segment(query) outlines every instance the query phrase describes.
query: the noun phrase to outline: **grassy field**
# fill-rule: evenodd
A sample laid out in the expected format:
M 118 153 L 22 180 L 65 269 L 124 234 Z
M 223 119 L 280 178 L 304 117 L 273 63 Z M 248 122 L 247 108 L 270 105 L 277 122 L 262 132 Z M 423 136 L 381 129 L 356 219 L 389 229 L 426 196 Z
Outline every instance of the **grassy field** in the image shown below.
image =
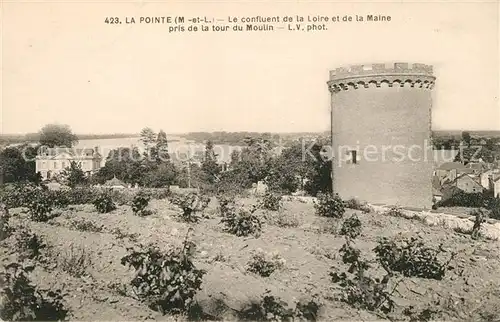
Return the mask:
M 208 318 L 223 320 L 238 320 L 238 313 L 254 302 L 260 300 L 266 290 L 292 306 L 295 301 L 313 299 L 321 305 L 318 319 L 323 321 L 354 320 L 372 321 L 385 319 L 381 314 L 355 308 L 337 299 L 339 291 L 328 273 L 337 270 L 347 270 L 338 251 L 346 241 L 336 233 L 342 220 L 316 216 L 313 203 L 297 201 L 285 201 L 280 211 L 258 210 L 257 215 L 264 220 L 261 237 L 238 237 L 223 231 L 217 202 L 214 197 L 205 210 L 203 219 L 197 224 L 188 224 L 178 219 L 180 209 L 166 200 L 152 200 L 150 204 L 153 214 L 145 217 L 135 216 L 130 207 L 124 204 L 108 214 L 97 213 L 92 205 L 77 205 L 58 210 L 58 216 L 46 222 L 32 222 L 24 208 L 11 209 L 11 224 L 17 227 L 24 226 L 40 237 L 45 246 L 34 260 L 36 267 L 30 275 L 31 280 L 42 289 L 62 289 L 70 320 L 174 320 L 183 318 L 165 317 L 135 299 L 129 288 L 134 271 L 121 264 L 121 258 L 128 254 L 127 247 L 153 243 L 162 248 L 180 244 L 190 227 L 194 227 L 193 242 L 197 245 L 193 260 L 196 266 L 207 271 L 203 277 L 202 288 L 195 297 Z M 455 251 L 456 255 L 442 280 L 408 277 L 402 278 L 392 293 L 398 317 L 403 321 L 402 309 L 412 306 L 420 310 L 431 307 L 435 311 L 434 320 L 500 321 L 500 248 L 498 242 L 481 239 L 477 240 L 444 228 L 427 226 L 420 221 L 352 210 L 347 210 L 344 218 L 356 212 L 362 224 L 362 233 L 353 243 L 368 260 L 375 257 L 373 249 L 381 237 L 420 236 L 429 245 L 435 247 L 442 244 L 444 258 Z M 247 265 L 253 253 L 258 250 L 277 253 L 283 260 L 283 266 L 267 278 L 248 271 Z M 14 251 L 14 236 L 1 243 L 1 263 L 5 264 L 21 256 L 19 251 Z M 255 198 L 245 198 L 238 201 L 247 205 L 256 203 Z

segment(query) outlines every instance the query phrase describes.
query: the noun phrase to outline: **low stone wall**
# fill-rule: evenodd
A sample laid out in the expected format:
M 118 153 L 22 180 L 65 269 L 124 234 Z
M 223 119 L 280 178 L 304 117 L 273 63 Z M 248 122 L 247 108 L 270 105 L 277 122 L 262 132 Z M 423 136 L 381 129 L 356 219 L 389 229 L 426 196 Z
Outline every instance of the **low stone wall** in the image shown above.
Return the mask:
M 445 228 L 454 230 L 457 229 L 464 231 L 472 229 L 474 221 L 474 217 L 470 216 L 467 218 L 461 218 L 455 215 L 425 211 L 416 211 L 401 209 L 402 217 L 409 219 L 416 219 L 430 226 L 441 226 Z M 500 222 L 489 221 L 482 225 L 481 233 L 488 239 L 493 240 L 500 240 Z M 386 214 L 391 207 L 375 205 L 371 205 L 375 212 L 379 214 Z

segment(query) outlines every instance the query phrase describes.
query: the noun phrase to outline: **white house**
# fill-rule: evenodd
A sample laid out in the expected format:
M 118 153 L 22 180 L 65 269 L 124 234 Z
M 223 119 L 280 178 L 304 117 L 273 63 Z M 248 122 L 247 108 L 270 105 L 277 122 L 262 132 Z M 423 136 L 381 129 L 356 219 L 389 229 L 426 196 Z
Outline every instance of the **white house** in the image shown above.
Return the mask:
M 493 182 L 494 190 L 494 196 L 496 197 L 500 197 L 500 177 L 499 177 Z
M 93 149 L 61 148 L 47 148 L 40 151 L 39 155 L 36 156 L 36 172 L 39 172 L 44 180 L 47 180 L 52 178 L 70 166 L 71 162 L 75 161 L 80 165 L 84 173 L 91 174 L 97 171 L 101 166 L 101 162 L 102 158 L 98 151 L 97 147 Z
M 491 183 L 495 181 L 496 179 L 500 177 L 500 169 L 493 169 L 483 172 L 480 177 L 481 183 L 481 185 L 486 189 L 490 189 L 491 187 Z

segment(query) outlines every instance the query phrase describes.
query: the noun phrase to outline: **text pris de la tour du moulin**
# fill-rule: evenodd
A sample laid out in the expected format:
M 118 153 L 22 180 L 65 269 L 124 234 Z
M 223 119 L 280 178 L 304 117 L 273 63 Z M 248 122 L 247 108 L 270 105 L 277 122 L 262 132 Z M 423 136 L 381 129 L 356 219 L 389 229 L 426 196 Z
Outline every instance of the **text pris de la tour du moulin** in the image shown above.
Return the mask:
M 344 22 L 376 22 L 391 21 L 391 16 L 383 15 L 375 15 L 367 14 L 369 15 L 319 16 L 262 16 L 240 17 L 234 17 L 230 16 L 224 21 L 230 23 L 245 24 L 245 30 L 260 30 L 267 25 L 261 25 L 268 23 L 288 23 L 288 30 L 295 30 L 302 29 L 297 25 L 289 23 L 321 23 Z M 167 16 L 143 16 L 139 17 L 125 17 L 124 24 L 176 24 L 178 25 L 186 23 L 204 23 L 209 24 L 214 22 L 214 18 L 201 17 Z M 122 20 L 117 17 L 107 17 L 104 23 L 113 24 L 122 24 Z M 213 31 L 226 31 L 221 28 L 217 28 Z M 183 31 L 183 26 L 178 26 L 179 31 Z M 218 18 L 217 22 L 222 22 Z M 267 26 L 272 28 L 272 25 Z

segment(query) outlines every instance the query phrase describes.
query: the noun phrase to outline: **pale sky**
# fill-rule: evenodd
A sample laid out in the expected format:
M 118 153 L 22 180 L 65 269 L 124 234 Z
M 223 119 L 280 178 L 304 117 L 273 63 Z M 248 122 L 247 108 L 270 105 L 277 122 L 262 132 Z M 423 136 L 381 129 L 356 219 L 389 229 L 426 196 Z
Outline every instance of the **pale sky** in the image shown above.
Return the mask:
M 16 133 L 37 132 L 44 124 L 56 122 L 70 125 L 75 133 L 134 133 L 146 126 L 172 133 L 195 131 L 259 131 L 282 132 L 319 131 L 329 130 L 329 94 L 326 83 L 329 69 L 351 64 L 387 62 L 416 62 L 434 65 L 437 81 L 434 90 L 433 129 L 500 130 L 499 83 L 499 1 L 420 3 L 399 1 L 394 3 L 307 2 L 192 2 L 108 2 L 102 3 L 58 1 L 25 2 L 4 0 L 2 4 L 2 98 L 0 133 Z M 310 32 L 279 30 L 271 32 L 228 32 L 169 33 L 167 24 L 132 24 L 110 25 L 103 22 L 107 16 L 127 17 L 154 16 L 204 16 L 227 20 L 227 16 L 322 15 L 363 15 L 371 14 L 391 15 L 392 21 L 388 23 L 344 23 L 330 24 L 327 31 Z

